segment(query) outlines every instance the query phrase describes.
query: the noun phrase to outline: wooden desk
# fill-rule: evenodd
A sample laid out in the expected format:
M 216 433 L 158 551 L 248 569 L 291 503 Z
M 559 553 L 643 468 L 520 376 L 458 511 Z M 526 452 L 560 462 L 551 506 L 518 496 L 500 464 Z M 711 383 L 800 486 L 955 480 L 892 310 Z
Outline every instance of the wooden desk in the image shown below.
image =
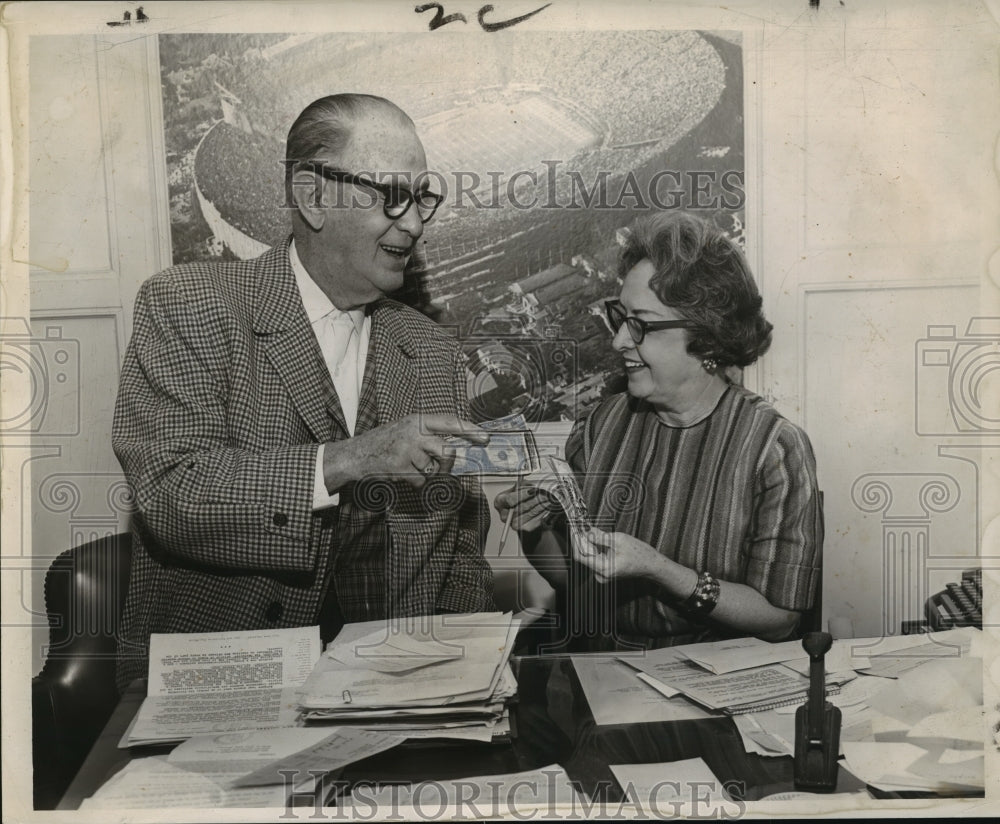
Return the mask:
M 793 790 L 792 757 L 767 758 L 747 753 L 732 720 L 726 717 L 688 721 L 596 726 L 569 656 L 535 656 L 512 659 L 519 686 L 517 703 L 511 708 L 515 733 L 508 744 L 481 744 L 461 742 L 411 742 L 344 768 L 337 781 L 397 783 L 433 779 L 442 780 L 525 771 L 561 763 L 580 791 L 592 799 L 619 802 L 624 796 L 610 769 L 609 764 L 654 763 L 701 757 L 733 798 L 752 801 L 777 792 Z M 169 752 L 170 746 L 118 750 L 117 744 L 145 696 L 145 681 L 137 681 L 128 689 L 57 809 L 73 810 L 132 758 Z M 863 784 L 842 769 L 837 791 L 848 792 L 863 789 Z

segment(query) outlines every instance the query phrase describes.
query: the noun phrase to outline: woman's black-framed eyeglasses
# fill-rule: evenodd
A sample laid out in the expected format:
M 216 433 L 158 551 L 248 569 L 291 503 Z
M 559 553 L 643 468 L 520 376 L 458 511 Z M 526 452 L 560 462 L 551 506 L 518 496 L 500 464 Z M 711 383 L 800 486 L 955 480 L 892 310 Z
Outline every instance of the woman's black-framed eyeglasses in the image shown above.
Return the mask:
M 422 222 L 426 223 L 431 219 L 443 200 L 443 195 L 426 190 L 414 192 L 400 185 L 376 182 L 365 177 L 331 167 L 325 163 L 314 161 L 302 165 L 327 179 L 343 182 L 372 189 L 381 196 L 383 212 L 388 219 L 395 220 L 406 214 L 412 204 L 416 203 L 418 214 Z
M 626 324 L 629 333 L 633 341 L 637 345 L 641 344 L 648 332 L 679 328 L 694 328 L 695 324 L 688 320 L 656 321 L 647 321 L 627 314 L 626 310 L 619 300 L 607 300 L 605 304 L 607 317 L 613 332 L 617 333 L 622 324 Z

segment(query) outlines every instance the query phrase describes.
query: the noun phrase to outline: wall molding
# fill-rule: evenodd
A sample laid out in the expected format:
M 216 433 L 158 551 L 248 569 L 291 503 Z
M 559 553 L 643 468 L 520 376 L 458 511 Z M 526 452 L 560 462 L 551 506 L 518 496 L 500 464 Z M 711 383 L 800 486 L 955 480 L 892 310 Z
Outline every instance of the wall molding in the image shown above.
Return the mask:
M 152 240 L 153 246 L 152 254 L 157 272 L 172 265 L 172 239 L 170 221 L 169 191 L 162 98 L 159 51 L 159 38 L 155 37 L 144 40 L 147 76 L 146 93 L 144 102 L 148 132 L 151 138 L 149 145 L 150 188 L 155 216 L 155 230 Z
M 93 307 L 63 308 L 50 308 L 31 314 L 31 323 L 37 322 L 56 321 L 63 318 L 70 318 L 74 320 L 96 320 L 109 319 L 113 321 L 115 329 L 117 363 L 121 364 L 127 341 L 125 332 L 124 311 L 121 306 L 97 306 Z
M 764 34 L 762 28 L 742 29 L 743 66 L 744 158 L 744 216 L 746 227 L 746 254 L 761 294 L 766 295 L 763 230 L 763 188 L 762 171 L 764 167 L 764 122 L 761 89 L 763 84 Z M 763 394 L 762 388 L 767 385 L 769 373 L 767 355 L 743 370 L 742 381 L 744 386 L 758 394 Z

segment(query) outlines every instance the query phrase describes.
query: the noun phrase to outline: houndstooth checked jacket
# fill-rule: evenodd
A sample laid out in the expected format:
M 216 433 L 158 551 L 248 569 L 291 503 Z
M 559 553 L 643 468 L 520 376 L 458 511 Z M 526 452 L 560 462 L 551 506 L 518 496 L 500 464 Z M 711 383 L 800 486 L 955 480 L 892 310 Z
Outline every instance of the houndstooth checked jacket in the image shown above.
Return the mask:
M 135 496 L 132 570 L 118 645 L 118 686 L 146 674 L 149 633 L 214 631 L 314 624 L 329 581 L 346 621 L 493 608 L 492 573 L 481 552 L 490 514 L 476 481 L 437 477 L 419 491 L 400 481 L 362 481 L 343 491 L 338 509 L 311 511 L 317 444 L 348 437 L 337 396 L 297 290 L 285 242 L 251 262 L 186 264 L 165 270 L 143 284 L 136 301 L 133 333 L 123 364 L 113 426 L 113 446 Z M 415 412 L 467 414 L 465 361 L 455 341 L 427 318 L 395 301 L 383 299 L 371 305 L 372 329 L 356 425 L 358 434 Z

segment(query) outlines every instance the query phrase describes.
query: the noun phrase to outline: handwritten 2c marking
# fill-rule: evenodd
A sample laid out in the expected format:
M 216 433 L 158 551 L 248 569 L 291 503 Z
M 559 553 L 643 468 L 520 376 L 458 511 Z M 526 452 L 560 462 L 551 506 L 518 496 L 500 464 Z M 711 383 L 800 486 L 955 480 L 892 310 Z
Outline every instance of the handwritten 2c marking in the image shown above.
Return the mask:
M 487 32 L 494 32 L 514 26 L 532 17 L 547 8 L 552 3 L 548 3 L 543 6 L 531 12 L 506 20 L 494 22 L 487 22 L 484 17 L 489 13 L 494 11 L 494 6 L 490 4 L 485 5 L 479 9 L 477 17 L 480 26 Z M 433 9 L 437 10 L 428 24 L 429 30 L 433 31 L 447 24 L 458 21 L 465 23 L 469 22 L 463 13 L 456 13 L 445 15 L 443 5 L 435 2 L 421 4 L 415 7 L 415 13 L 421 13 Z

